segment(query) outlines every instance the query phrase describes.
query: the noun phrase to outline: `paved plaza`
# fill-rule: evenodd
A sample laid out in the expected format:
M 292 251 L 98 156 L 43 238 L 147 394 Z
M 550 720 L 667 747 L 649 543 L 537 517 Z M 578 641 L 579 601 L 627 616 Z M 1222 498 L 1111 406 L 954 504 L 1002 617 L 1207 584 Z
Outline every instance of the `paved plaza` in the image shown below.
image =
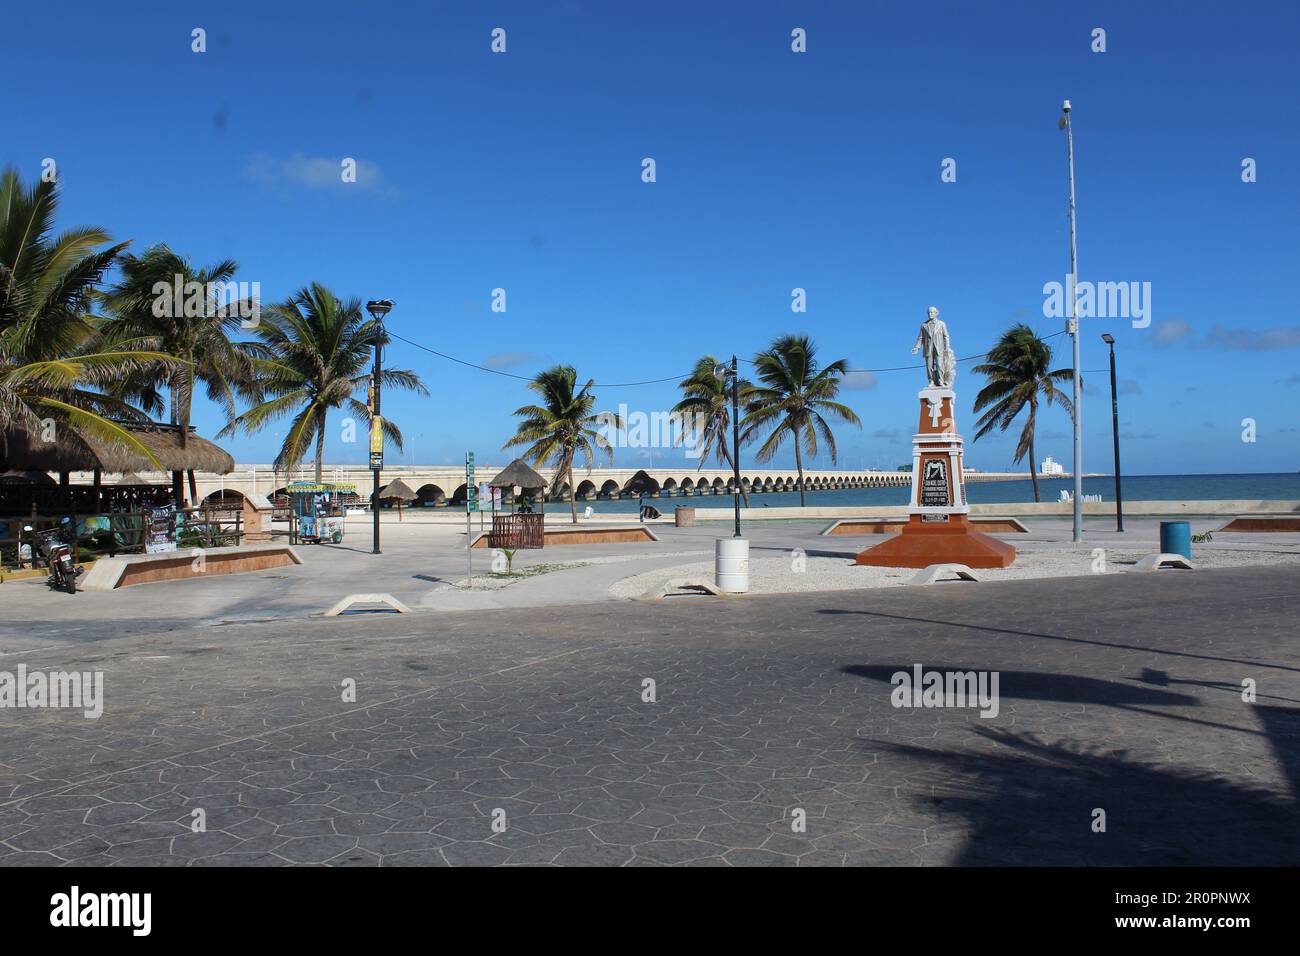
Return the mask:
M 103 671 L 106 703 L 98 721 L 69 710 L 0 709 L 0 865 L 519 865 L 1013 865 L 1300 864 L 1300 651 L 1296 639 L 1300 569 L 1273 567 L 713 599 L 693 598 L 320 619 L 303 615 L 183 620 L 174 605 L 190 582 L 134 590 L 158 601 L 159 621 L 133 614 L 125 627 L 26 634 L 12 613 L 5 619 L 0 669 Z M 891 676 L 917 665 L 927 670 L 998 672 L 1000 699 L 996 717 L 968 708 L 893 707 Z M 1256 701 L 1241 699 L 1246 680 L 1255 682 Z

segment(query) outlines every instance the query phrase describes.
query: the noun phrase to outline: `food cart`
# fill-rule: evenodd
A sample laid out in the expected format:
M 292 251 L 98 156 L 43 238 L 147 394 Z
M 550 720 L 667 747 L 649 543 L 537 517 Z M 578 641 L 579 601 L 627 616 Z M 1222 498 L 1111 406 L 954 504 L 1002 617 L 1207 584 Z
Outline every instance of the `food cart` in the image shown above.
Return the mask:
M 345 532 L 346 503 L 343 497 L 355 494 L 355 485 L 348 483 L 295 482 L 286 488 L 289 498 L 290 544 L 328 542 L 336 544 L 342 542 Z

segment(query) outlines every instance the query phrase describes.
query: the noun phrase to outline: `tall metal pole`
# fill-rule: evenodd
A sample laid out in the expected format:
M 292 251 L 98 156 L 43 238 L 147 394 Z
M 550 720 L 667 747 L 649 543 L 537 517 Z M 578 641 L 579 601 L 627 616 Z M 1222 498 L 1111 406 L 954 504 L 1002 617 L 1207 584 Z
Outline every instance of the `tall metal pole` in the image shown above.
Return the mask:
M 1109 347 L 1111 388 L 1112 396 L 1112 416 L 1114 451 L 1114 472 L 1116 507 L 1117 531 L 1123 532 L 1123 522 L 1120 455 L 1120 447 L 1118 429 L 1118 414 L 1117 391 L 1116 364 L 1113 338 L 1108 343 Z
M 383 315 L 377 317 L 379 333 L 375 340 L 373 370 L 373 415 L 372 424 L 381 418 L 381 360 L 383 324 Z M 379 512 L 380 502 L 379 496 L 381 488 L 381 467 L 373 467 L 373 488 L 371 500 L 371 507 L 373 524 L 372 541 L 372 554 L 377 555 L 381 554 L 380 543 L 380 516 Z
M 741 487 L 739 460 L 738 365 L 737 357 L 733 354 L 730 371 L 732 379 L 732 409 L 733 443 L 732 451 L 734 476 L 734 538 L 741 538 L 741 519 L 740 515 Z
M 1072 398 L 1074 414 L 1073 437 L 1073 543 L 1082 543 L 1082 500 L 1083 474 L 1081 416 L 1081 374 L 1080 341 L 1077 308 L 1077 276 L 1076 213 L 1073 142 L 1070 116 L 1071 104 L 1067 98 L 1063 105 L 1065 127 L 1067 134 L 1069 173 L 1070 265 L 1069 285 L 1070 315 L 1066 330 L 1072 337 L 1073 366 Z

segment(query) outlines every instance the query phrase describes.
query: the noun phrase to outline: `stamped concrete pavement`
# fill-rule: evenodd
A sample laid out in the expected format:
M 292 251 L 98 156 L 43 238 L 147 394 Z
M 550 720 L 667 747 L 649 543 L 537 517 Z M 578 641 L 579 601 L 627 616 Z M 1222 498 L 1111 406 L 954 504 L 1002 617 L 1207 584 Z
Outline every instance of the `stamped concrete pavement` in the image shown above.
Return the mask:
M 1294 638 L 1300 571 L 1274 568 L 941 586 L 923 590 L 843 592 L 422 615 L 240 623 L 36 648 L 0 658 L 0 669 L 103 671 L 106 707 L 97 721 L 71 710 L 0 709 L 0 865 L 411 865 L 1300 864 L 1300 653 Z M 997 672 L 999 713 L 983 718 L 976 709 L 895 707 L 891 678 L 920 664 L 925 670 Z M 1243 681 L 1253 682 L 1256 700 L 1243 701 Z

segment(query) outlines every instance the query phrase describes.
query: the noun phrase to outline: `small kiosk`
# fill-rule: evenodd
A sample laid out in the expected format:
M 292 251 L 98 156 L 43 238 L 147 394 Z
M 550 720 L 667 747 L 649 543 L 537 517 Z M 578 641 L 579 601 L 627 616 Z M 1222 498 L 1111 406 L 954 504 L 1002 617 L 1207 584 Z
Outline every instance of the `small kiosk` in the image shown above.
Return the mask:
M 295 482 L 286 488 L 289 497 L 290 543 L 294 545 L 301 543 L 341 543 L 344 537 L 346 508 L 344 496 L 355 494 L 355 485 L 348 483 Z

